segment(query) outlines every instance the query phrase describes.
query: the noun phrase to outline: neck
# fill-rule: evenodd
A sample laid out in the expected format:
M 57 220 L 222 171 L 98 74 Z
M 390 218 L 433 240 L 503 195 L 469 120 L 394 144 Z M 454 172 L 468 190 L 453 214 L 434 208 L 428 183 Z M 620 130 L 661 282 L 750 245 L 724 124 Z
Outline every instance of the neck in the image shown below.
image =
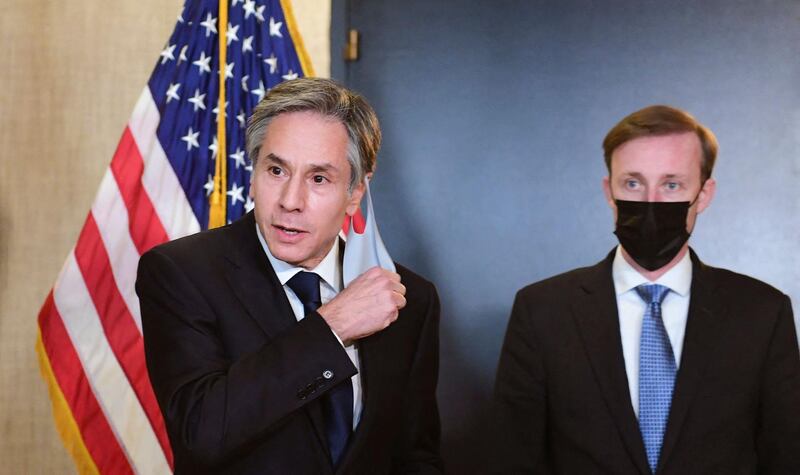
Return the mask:
M 674 267 L 681 261 L 688 251 L 689 246 L 687 241 L 673 259 L 663 267 L 652 271 L 644 268 L 637 263 L 627 252 L 622 246 L 621 248 L 623 257 L 627 263 L 637 271 L 641 275 L 651 282 L 655 282 L 655 281 Z
M 292 265 L 302 268 L 306 271 L 314 271 L 327 257 L 331 252 L 338 241 L 338 234 L 330 243 L 330 244 L 326 246 L 327 250 L 323 255 L 316 257 L 312 260 L 307 261 L 300 263 L 289 263 Z M 336 257 L 338 258 L 338 254 Z

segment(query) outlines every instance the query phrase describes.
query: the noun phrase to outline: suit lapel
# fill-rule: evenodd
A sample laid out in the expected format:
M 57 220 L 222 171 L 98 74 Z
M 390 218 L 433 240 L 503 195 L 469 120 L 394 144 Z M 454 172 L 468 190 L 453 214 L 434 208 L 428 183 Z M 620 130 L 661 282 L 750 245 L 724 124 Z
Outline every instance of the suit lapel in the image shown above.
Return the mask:
M 579 286 L 575 288 L 572 303 L 573 315 L 598 384 L 627 451 L 641 473 L 650 474 L 645 451 L 638 425 L 630 400 L 630 395 L 622 350 L 619 322 L 611 269 L 614 253 L 612 252 L 604 261 L 586 271 Z
M 234 234 L 229 252 L 225 256 L 230 265 L 225 268 L 225 276 L 232 290 L 251 316 L 268 336 L 273 336 L 296 322 L 293 312 L 283 289 L 257 237 L 253 212 L 229 226 Z
M 715 294 L 715 283 L 713 271 L 699 261 L 695 253 L 691 251 L 693 269 L 689 307 L 682 354 L 661 454 L 662 465 L 668 458 L 677 441 L 693 398 L 702 382 L 704 370 L 714 352 L 713 347 L 716 342 L 716 336 L 727 312 L 725 300 Z
M 264 331 L 267 337 L 273 337 L 285 329 L 297 323 L 294 313 L 283 289 L 258 239 L 256 232 L 254 215 L 251 211 L 246 216 L 230 225 L 231 232 L 235 234 L 231 240 L 230 250 L 224 255 L 229 264 L 225 269 L 225 277 L 234 293 L 250 315 Z M 321 401 L 318 399 L 306 405 L 305 409 L 318 440 L 327 455 L 328 452 Z

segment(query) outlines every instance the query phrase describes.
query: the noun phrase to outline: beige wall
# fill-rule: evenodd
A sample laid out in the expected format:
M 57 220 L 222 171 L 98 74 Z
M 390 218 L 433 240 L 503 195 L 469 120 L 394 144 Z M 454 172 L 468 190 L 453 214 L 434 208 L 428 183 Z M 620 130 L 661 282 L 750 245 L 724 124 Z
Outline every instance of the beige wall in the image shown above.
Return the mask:
M 84 0 L 61 2 L 53 0 L 5 0 L 0 21 L 0 157 L 0 429 L 0 473 L 68 473 L 75 470 L 54 429 L 46 388 L 39 375 L 34 349 L 37 313 L 75 240 L 125 124 L 161 50 L 174 25 L 183 0 L 126 0 L 122 1 Z M 293 0 L 295 14 L 318 76 L 328 76 L 328 27 L 330 20 L 330 0 Z

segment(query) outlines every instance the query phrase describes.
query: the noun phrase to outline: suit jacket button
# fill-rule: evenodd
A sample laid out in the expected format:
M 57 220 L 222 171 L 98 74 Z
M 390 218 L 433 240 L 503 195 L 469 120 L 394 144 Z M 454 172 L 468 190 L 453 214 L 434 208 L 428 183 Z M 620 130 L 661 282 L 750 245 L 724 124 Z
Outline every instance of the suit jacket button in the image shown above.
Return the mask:
M 334 373 L 333 372 L 329 370 L 325 370 L 322 374 L 325 379 L 332 379 L 334 375 Z

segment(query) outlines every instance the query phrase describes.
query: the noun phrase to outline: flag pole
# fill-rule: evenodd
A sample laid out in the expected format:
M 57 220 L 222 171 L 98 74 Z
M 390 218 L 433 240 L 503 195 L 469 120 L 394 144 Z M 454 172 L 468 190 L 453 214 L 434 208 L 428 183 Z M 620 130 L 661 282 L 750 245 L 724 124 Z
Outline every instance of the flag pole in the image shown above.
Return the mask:
M 218 37 L 219 59 L 218 69 L 219 77 L 219 90 L 217 122 L 217 157 L 215 166 L 214 187 L 211 197 L 209 215 L 209 228 L 216 228 L 226 224 L 226 201 L 225 197 L 227 169 L 226 144 L 226 115 L 225 106 L 226 100 L 225 79 L 225 70 L 227 63 L 227 37 L 228 9 L 227 0 L 219 0 L 219 33 Z
M 315 74 L 311 61 L 304 44 L 297 25 L 290 0 L 280 0 L 281 7 L 282 7 L 289 32 L 294 41 L 296 51 L 303 70 L 303 75 L 306 77 L 313 77 Z

